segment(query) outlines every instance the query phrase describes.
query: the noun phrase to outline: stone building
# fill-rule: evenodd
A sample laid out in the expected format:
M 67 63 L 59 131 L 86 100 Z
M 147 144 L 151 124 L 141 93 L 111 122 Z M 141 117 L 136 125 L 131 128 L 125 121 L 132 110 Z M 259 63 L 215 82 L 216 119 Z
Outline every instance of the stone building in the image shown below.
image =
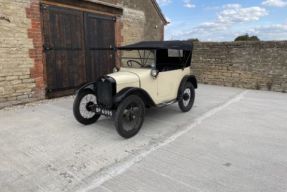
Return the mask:
M 0 0 L 0 108 L 8 105 L 29 102 L 35 100 L 67 94 L 82 84 L 94 80 L 100 75 L 110 72 L 116 64 L 116 55 L 110 48 L 121 45 L 143 40 L 162 40 L 164 35 L 164 26 L 168 24 L 155 0 L 42 0 Z M 102 48 L 108 48 L 103 51 Z

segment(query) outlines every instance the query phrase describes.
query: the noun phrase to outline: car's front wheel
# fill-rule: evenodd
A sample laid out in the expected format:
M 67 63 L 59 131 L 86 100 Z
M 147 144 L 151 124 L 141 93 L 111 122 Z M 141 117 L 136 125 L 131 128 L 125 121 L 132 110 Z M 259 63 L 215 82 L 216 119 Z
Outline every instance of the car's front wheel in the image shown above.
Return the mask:
M 140 97 L 135 95 L 132 95 L 123 100 L 123 101 L 119 106 L 116 112 L 115 117 L 115 124 L 117 131 L 119 134 L 121 136 L 128 139 L 136 135 L 140 130 L 142 126 L 144 121 L 145 109 L 145 105 L 141 98 Z
M 85 125 L 89 125 L 94 123 L 99 119 L 101 115 L 94 112 L 93 108 L 97 103 L 97 99 L 95 94 L 90 90 L 86 90 L 84 91 L 79 93 L 75 99 L 73 107 L 73 110 L 74 116 L 78 122 Z
M 195 91 L 194 87 L 191 82 L 186 82 L 186 83 L 182 90 L 181 89 L 180 97 L 181 95 L 179 102 L 178 100 L 179 108 L 180 108 L 182 112 L 187 112 L 191 110 L 193 106 L 195 98 Z

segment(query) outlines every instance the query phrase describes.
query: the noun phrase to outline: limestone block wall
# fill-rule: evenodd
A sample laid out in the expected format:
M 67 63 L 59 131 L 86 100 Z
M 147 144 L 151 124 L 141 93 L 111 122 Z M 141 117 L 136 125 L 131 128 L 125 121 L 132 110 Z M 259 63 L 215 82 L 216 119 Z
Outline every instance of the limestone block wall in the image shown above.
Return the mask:
M 245 42 L 211 43 L 194 43 L 194 48 L 192 64 L 193 73 L 196 75 L 201 83 L 216 85 L 229 86 L 251 89 L 276 91 L 283 92 L 287 92 L 287 41 L 280 42 Z
M 123 16 L 122 18 L 123 26 L 122 30 L 123 40 L 122 44 L 128 44 L 140 41 L 144 39 L 144 27 L 141 27 L 145 25 L 145 13 L 142 11 L 128 8 L 124 8 Z
M 0 107 L 8 104 L 26 102 L 36 98 L 41 98 L 41 93 L 38 91 L 39 83 L 35 69 L 36 59 L 40 59 L 38 53 L 34 51 L 36 44 L 41 42 L 41 35 L 38 35 L 40 39 L 34 39 L 37 35 L 38 31 L 35 29 L 40 27 L 40 22 L 34 22 L 40 18 L 40 15 L 33 12 L 33 16 L 28 14 L 38 9 L 28 0 L 0 0 Z
M 152 0 L 143 0 L 145 1 L 139 0 L 100 0 L 107 3 L 118 5 L 123 8 L 123 16 L 119 19 L 122 27 L 121 30 L 122 42 L 121 40 L 120 45 L 124 45 L 137 42 L 145 40 L 164 40 L 164 28 L 165 24 L 162 20 L 154 6 Z
M 121 0 L 120 3 L 124 8 L 123 17 L 122 16 L 123 27 L 122 32 L 123 40 L 122 44 L 124 45 L 140 41 L 157 40 L 163 40 L 163 36 L 164 24 L 153 5 L 151 0 L 145 1 Z

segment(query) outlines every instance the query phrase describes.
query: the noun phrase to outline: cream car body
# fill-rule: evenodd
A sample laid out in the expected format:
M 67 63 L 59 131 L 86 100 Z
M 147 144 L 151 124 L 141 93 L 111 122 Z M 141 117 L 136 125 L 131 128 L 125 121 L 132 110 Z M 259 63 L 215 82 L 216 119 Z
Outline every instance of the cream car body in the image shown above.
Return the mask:
M 117 88 L 117 93 L 128 87 L 140 88 L 146 91 L 150 96 L 153 100 L 155 104 L 159 104 L 171 101 L 176 99 L 178 95 L 178 89 L 183 78 L 184 77 L 191 74 L 191 70 L 189 66 L 183 69 L 173 70 L 172 71 L 160 72 L 156 78 L 151 76 L 151 69 L 130 68 L 126 68 L 122 67 L 119 72 L 107 75 L 113 78 L 116 82 Z

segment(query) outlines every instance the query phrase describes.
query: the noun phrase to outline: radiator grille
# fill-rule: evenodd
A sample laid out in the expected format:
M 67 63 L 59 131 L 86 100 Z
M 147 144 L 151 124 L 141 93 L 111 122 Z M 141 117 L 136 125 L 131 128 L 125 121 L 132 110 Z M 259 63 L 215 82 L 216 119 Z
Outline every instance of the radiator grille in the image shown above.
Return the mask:
M 101 78 L 103 79 L 98 80 L 97 85 L 97 94 L 98 104 L 105 106 L 103 107 L 111 108 L 113 103 L 114 89 L 114 84 L 110 79 L 106 78 Z

